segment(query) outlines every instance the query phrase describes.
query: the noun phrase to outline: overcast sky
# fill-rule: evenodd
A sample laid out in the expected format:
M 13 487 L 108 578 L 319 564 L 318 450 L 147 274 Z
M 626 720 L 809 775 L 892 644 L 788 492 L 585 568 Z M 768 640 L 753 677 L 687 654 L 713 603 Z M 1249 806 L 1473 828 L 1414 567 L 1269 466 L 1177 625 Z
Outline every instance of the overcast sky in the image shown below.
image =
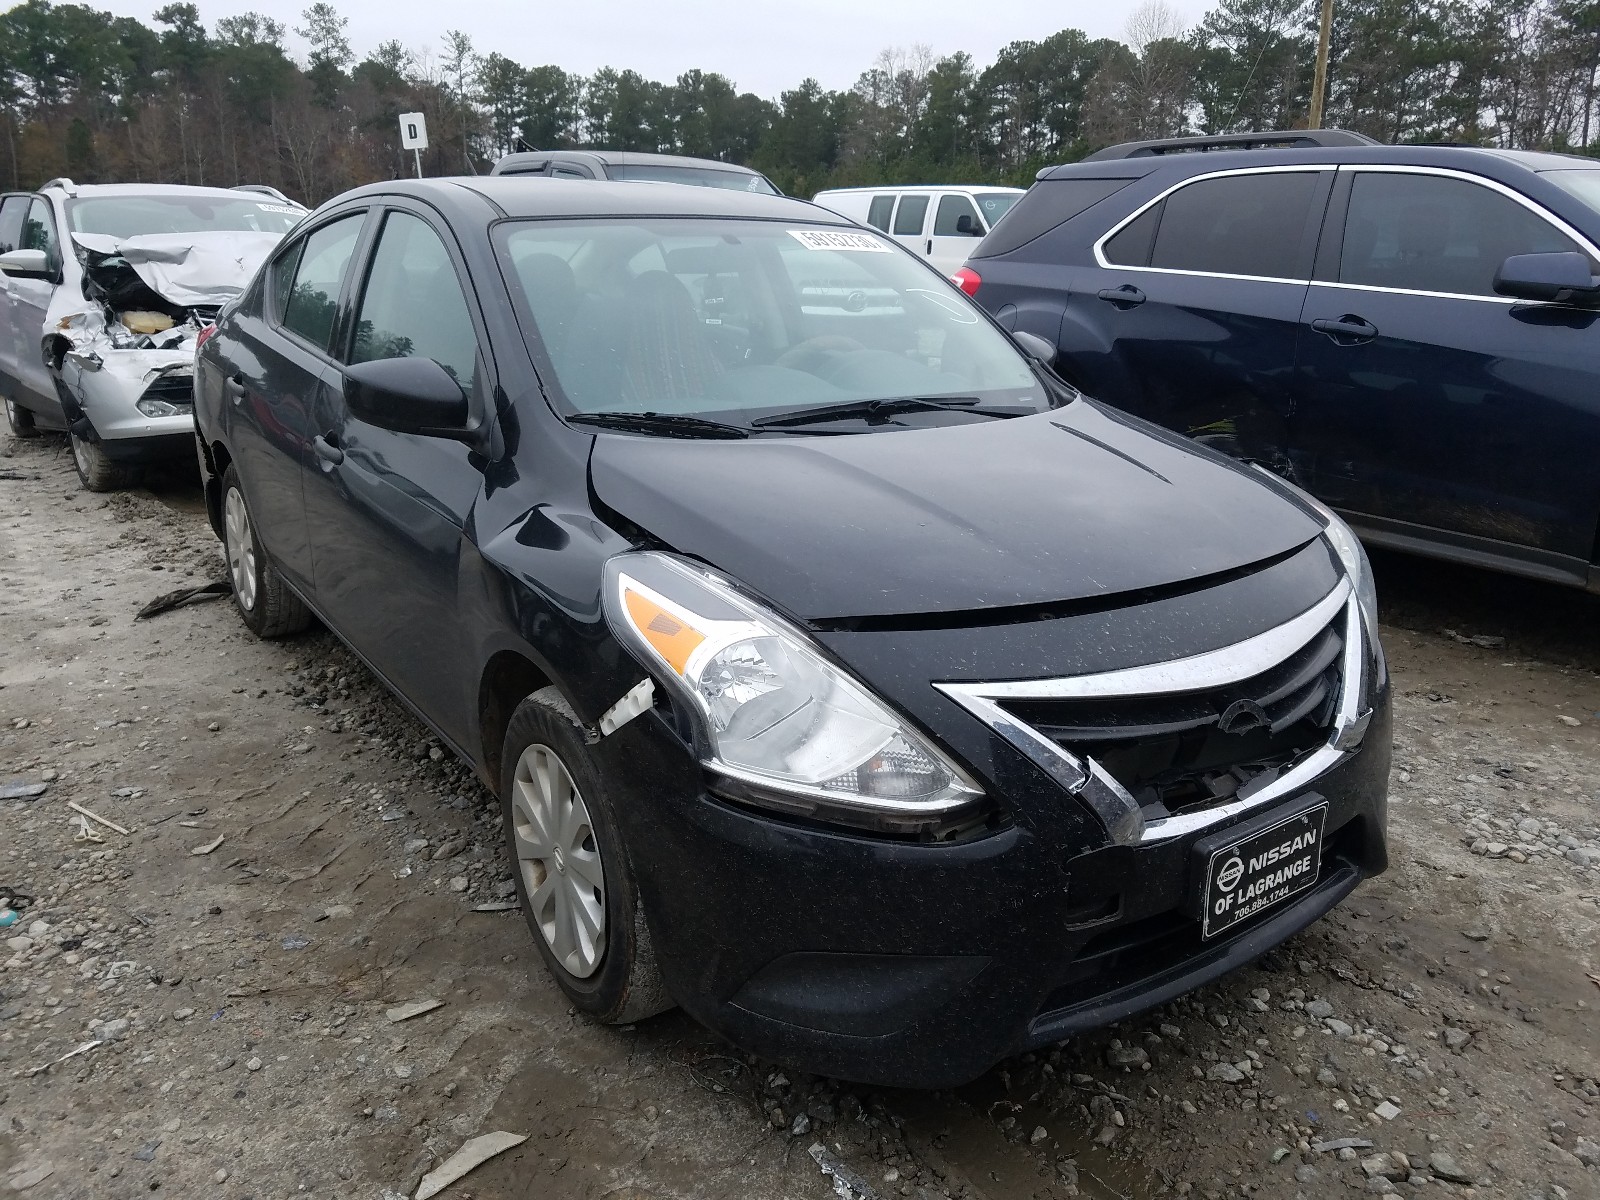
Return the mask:
M 388 0 L 332 0 L 349 22 L 348 34 L 358 59 L 383 39 L 397 38 L 410 49 L 438 51 L 446 27 L 468 32 L 480 54 L 497 51 L 527 66 L 551 63 L 586 76 L 606 64 L 667 82 L 693 66 L 729 76 L 739 88 L 772 99 L 810 74 L 828 88 L 849 87 L 884 46 L 927 43 L 937 56 L 964 50 L 985 66 L 1008 41 L 1040 39 L 1072 25 L 1094 36 L 1122 36 L 1124 24 L 1140 0 L 1100 0 L 1088 5 L 1056 0 L 582 0 L 578 3 L 531 3 L 527 0 L 469 0 L 455 4 L 412 4 Z M 254 9 L 295 28 L 306 3 L 294 0 L 196 0 L 205 23 L 212 28 L 219 17 Z M 150 0 L 84 1 L 149 23 L 158 3 Z M 1208 6 L 1204 0 L 1166 0 L 1185 21 L 1196 21 Z M 291 51 L 303 58 L 304 41 L 291 35 Z

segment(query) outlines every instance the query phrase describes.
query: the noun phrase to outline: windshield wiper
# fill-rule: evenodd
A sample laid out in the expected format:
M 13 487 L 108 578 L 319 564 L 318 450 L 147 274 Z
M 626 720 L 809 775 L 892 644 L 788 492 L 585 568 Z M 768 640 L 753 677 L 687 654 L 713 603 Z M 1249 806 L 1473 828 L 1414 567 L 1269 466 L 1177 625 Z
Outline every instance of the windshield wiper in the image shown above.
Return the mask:
M 970 410 L 992 415 L 1018 415 L 1013 413 L 977 408 L 981 400 L 974 396 L 934 397 L 904 396 L 843 403 L 813 407 L 756 419 L 750 423 L 757 428 L 783 427 L 839 419 L 863 418 L 870 422 L 881 420 L 901 412 L 932 410 Z
M 601 428 L 649 433 L 668 437 L 741 439 L 750 437 L 750 430 L 746 427 L 687 414 L 648 412 L 598 412 L 571 415 L 567 419 L 570 423 L 594 425 Z

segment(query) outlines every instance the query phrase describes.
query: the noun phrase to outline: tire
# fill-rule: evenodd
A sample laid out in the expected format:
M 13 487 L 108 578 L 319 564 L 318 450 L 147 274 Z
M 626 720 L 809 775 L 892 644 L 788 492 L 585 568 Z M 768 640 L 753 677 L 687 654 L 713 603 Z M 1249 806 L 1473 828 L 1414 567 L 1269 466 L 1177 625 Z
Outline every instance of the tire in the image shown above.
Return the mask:
M 35 438 L 39 433 L 33 413 L 17 404 L 12 398 L 6 398 L 5 403 L 7 422 L 12 434 L 19 439 Z
M 301 600 L 286 585 L 261 547 L 234 467 L 229 465 L 222 479 L 224 546 L 235 606 L 246 624 L 257 636 L 266 639 L 279 638 L 303 631 L 312 622 L 312 615 Z
M 91 442 L 72 432 L 70 439 L 74 463 L 82 485 L 88 491 L 100 493 L 122 490 L 135 485 L 141 477 L 141 468 L 116 462 L 107 456 L 98 442 Z
M 550 974 L 577 1008 L 602 1023 L 623 1024 L 643 1019 L 675 1006 L 661 980 L 636 887 L 603 780 L 587 748 L 578 721 L 557 688 L 547 687 L 523 700 L 509 720 L 500 767 L 502 821 L 518 895 L 530 932 Z M 563 836 L 563 822 L 544 815 L 573 816 L 569 836 Z M 554 837 L 542 832 L 554 825 Z

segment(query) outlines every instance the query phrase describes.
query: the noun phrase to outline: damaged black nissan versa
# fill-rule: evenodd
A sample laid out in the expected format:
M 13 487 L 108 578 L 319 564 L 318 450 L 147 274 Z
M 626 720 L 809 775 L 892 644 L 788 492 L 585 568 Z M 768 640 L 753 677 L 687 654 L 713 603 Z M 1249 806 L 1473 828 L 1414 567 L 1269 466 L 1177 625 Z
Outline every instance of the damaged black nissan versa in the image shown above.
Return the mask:
M 497 792 L 522 908 L 546 966 L 576 1007 L 604 1021 L 629 1021 L 675 1003 L 738 1045 L 814 1072 L 887 1085 L 944 1086 L 970 1079 L 1001 1058 L 1136 1013 L 1244 964 L 1315 920 L 1385 865 L 1388 691 L 1367 561 L 1346 526 L 1291 487 L 1076 394 L 932 270 L 876 234 L 796 200 L 659 185 L 480 179 L 394 182 L 347 193 L 304 220 L 200 346 L 196 412 L 212 523 L 226 546 L 238 610 L 260 635 L 284 635 L 320 616 Z

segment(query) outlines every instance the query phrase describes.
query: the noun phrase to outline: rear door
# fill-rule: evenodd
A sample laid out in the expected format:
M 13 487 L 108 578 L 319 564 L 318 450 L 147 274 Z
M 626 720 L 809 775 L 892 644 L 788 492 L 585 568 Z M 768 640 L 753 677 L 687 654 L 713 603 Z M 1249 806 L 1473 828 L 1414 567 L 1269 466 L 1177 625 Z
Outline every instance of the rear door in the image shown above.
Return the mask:
M 336 629 L 456 744 L 466 745 L 465 714 L 475 711 L 458 591 L 467 520 L 484 481 L 468 446 L 456 441 L 393 431 L 353 417 L 344 401 L 344 365 L 407 356 L 432 358 L 457 378 L 479 417 L 488 409 L 492 387 L 480 321 L 460 253 L 448 231 L 428 209 L 397 204 L 386 212 L 353 292 L 354 317 L 341 357 L 315 410 L 314 467 L 307 473 L 306 500 L 319 602 Z
M 1600 505 L 1600 315 L 1590 310 L 1514 301 L 1493 292 L 1495 272 L 1513 254 L 1578 250 L 1596 260 L 1595 247 L 1538 205 L 1493 180 L 1440 169 L 1360 167 L 1343 168 L 1329 218 L 1334 233 L 1321 256 L 1305 307 L 1298 368 L 1301 399 L 1292 434 L 1296 469 L 1314 492 L 1374 530 L 1402 539 L 1411 536 L 1542 562 L 1552 569 L 1583 573 L 1591 553 Z
M 311 548 L 306 527 L 303 477 L 316 467 L 310 446 L 316 432 L 312 418 L 322 392 L 334 377 L 331 352 L 351 264 L 367 218 L 367 208 L 340 213 L 293 239 L 271 261 L 258 305 L 243 307 L 215 336 L 209 349 L 222 380 L 206 378 L 201 387 L 222 389 L 221 423 L 260 541 L 276 567 L 301 591 L 314 594 Z
M 1258 168 L 1201 176 L 1182 183 L 1114 227 L 1093 246 L 1097 269 L 1080 276 L 1069 303 L 1069 319 L 1095 333 L 1098 343 L 1073 356 L 1086 384 L 1113 404 L 1237 455 L 1270 463 L 1281 462 L 1294 380 L 1295 341 L 1333 171 L 1314 167 Z
M 984 224 L 973 201 L 964 193 L 948 192 L 938 196 L 927 241 L 930 251 L 928 258 L 944 275 L 951 275 L 963 265 L 986 231 Z

